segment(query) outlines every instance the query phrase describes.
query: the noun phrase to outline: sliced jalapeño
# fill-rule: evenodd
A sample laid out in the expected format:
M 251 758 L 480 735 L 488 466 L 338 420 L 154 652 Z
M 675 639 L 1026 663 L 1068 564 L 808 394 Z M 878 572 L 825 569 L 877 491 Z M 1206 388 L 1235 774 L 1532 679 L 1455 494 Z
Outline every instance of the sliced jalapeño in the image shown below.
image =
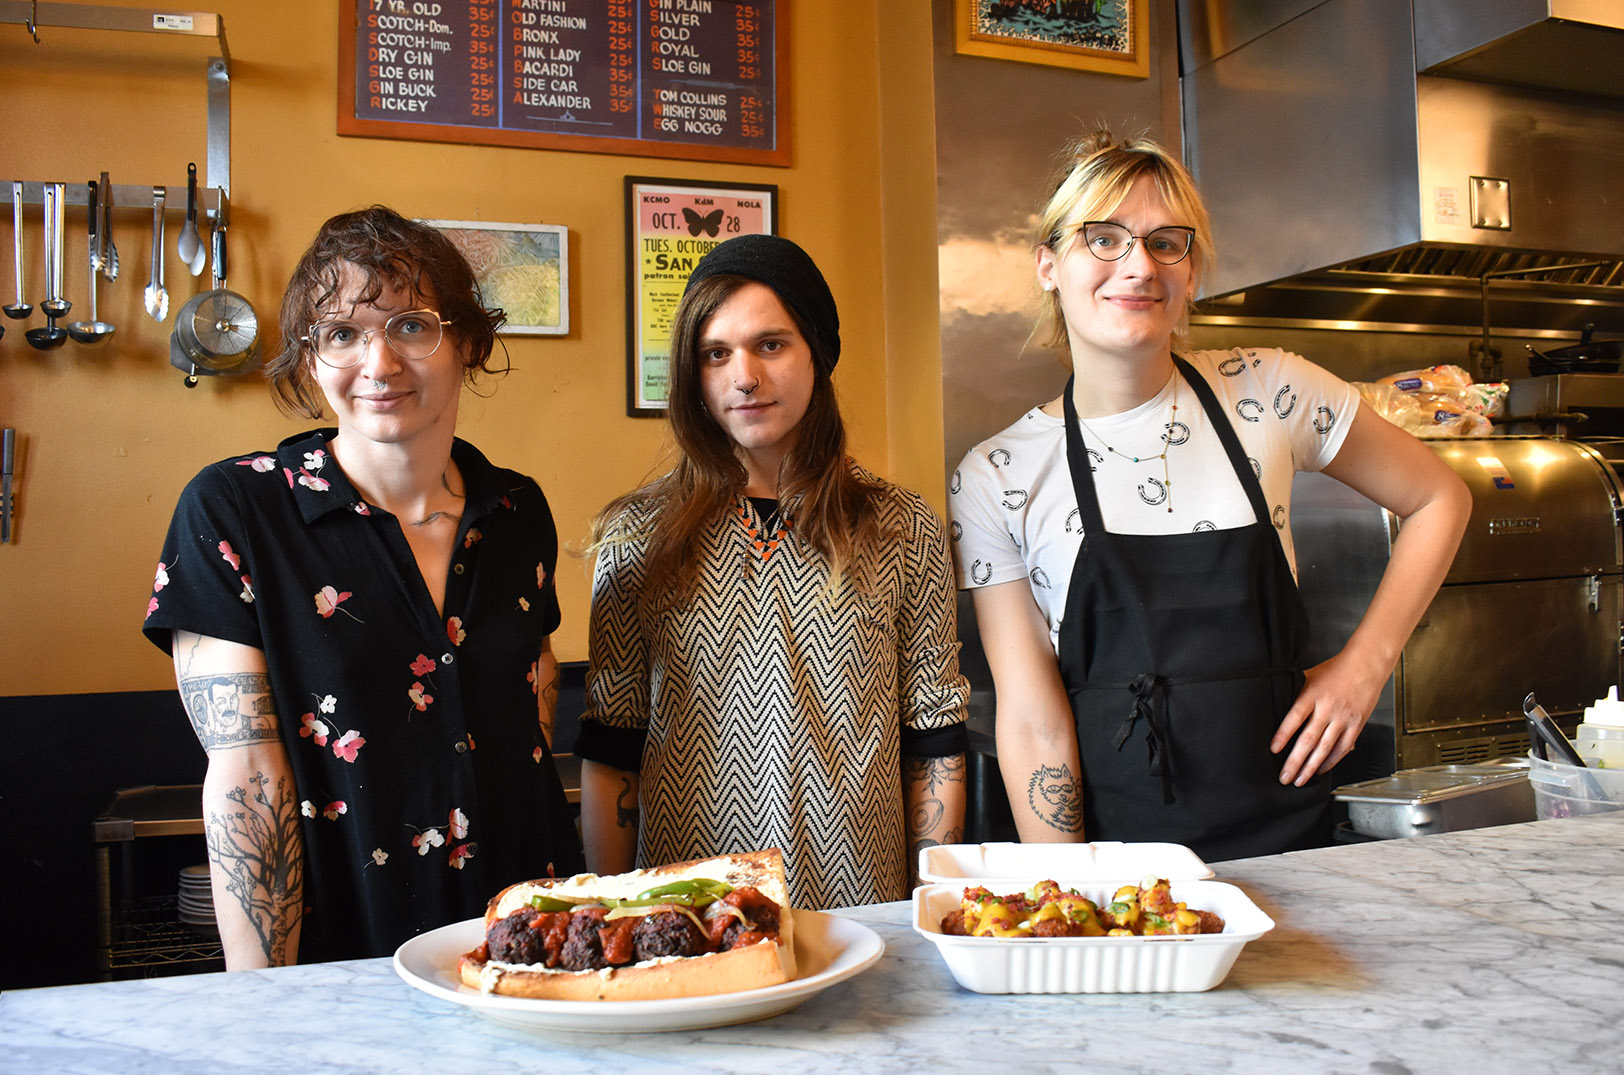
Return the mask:
M 569 901 L 538 894 L 532 896 L 529 902 L 533 909 L 544 912 L 556 912 L 572 910 L 577 904 Z
M 646 890 L 633 898 L 605 901 L 616 907 L 636 907 L 668 904 L 692 908 L 705 907 L 731 892 L 733 887 L 724 882 L 702 878 L 697 878 L 669 883 Z

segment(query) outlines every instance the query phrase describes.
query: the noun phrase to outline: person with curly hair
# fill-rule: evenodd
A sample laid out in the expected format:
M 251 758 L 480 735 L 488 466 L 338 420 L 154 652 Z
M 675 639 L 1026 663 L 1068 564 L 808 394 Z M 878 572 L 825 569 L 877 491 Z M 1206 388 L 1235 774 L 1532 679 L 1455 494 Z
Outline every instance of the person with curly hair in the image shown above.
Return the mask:
M 207 467 L 183 490 L 165 542 L 143 631 L 173 658 L 182 701 L 208 759 L 202 801 L 216 915 L 228 969 L 388 955 L 417 932 L 481 915 L 490 894 L 510 883 L 581 868 L 580 841 L 550 752 L 558 667 L 548 639 L 561 620 L 554 582 L 558 540 L 547 500 L 532 478 L 494 465 L 455 433 L 461 391 L 489 366 L 502 310 L 485 308 L 466 260 L 440 231 L 377 206 L 328 219 L 293 272 L 281 309 L 282 349 L 265 370 L 281 409 L 315 420 L 330 411 L 334 423 Z

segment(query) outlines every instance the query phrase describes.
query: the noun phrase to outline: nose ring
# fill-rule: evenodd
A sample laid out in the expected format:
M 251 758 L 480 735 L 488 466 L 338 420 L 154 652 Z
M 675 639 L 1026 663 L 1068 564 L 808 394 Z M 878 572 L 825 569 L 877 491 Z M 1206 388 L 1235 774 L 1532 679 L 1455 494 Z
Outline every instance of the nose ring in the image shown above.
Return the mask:
M 735 381 L 735 387 L 742 395 L 749 396 L 759 387 L 759 379 L 750 384 L 748 387 L 741 386 Z
M 372 382 L 372 388 L 376 391 L 384 391 L 387 387 L 387 381 L 374 379 Z

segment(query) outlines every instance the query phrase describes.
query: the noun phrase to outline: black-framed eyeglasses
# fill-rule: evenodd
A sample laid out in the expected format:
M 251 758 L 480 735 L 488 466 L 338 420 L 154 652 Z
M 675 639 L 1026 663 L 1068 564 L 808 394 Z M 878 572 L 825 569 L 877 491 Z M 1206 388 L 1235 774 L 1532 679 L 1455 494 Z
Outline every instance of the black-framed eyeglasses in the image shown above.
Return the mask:
M 442 320 L 436 311 L 423 309 L 401 312 L 390 317 L 381 330 L 386 344 L 403 359 L 413 361 L 425 359 L 435 353 L 443 338 L 443 327 L 453 323 L 449 320 Z M 369 329 L 347 320 L 328 320 L 311 325 L 307 335 L 300 338 L 324 364 L 337 369 L 352 367 L 364 357 L 372 336 L 379 329 Z
M 1140 242 L 1153 260 L 1165 265 L 1174 265 L 1185 259 L 1192 249 L 1195 229 L 1185 226 L 1166 226 L 1158 228 L 1143 236 L 1135 236 L 1125 227 L 1112 221 L 1085 221 L 1066 230 L 1072 233 L 1082 233 L 1084 245 L 1093 256 L 1104 261 L 1120 260 L 1129 254 L 1135 241 Z

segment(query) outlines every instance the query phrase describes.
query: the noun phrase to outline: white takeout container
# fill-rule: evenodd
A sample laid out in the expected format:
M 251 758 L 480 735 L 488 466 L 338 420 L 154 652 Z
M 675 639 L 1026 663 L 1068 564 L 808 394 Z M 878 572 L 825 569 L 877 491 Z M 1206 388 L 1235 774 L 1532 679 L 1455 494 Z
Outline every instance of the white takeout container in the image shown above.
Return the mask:
M 1188 848 L 1180 844 L 1149 842 L 1131 843 L 1106 841 L 1090 843 L 1065 844 L 1000 842 L 930 846 L 920 850 L 919 876 L 922 883 L 984 883 L 995 880 L 1015 882 L 1007 891 L 1022 890 L 1041 880 L 1051 879 L 1068 886 L 1081 882 L 1123 878 L 1136 883 L 1150 873 L 1173 881 L 1211 878 L 1214 871 Z
M 1172 896 L 1192 909 L 1216 912 L 1226 921 L 1223 933 L 1184 936 L 1045 938 L 998 938 L 945 935 L 939 930 L 942 917 L 959 907 L 965 884 L 963 878 L 953 883 L 923 884 L 913 892 L 914 929 L 937 947 L 956 980 L 963 988 L 982 993 L 1137 993 L 1205 991 L 1223 982 L 1246 943 L 1273 929 L 1275 923 L 1239 889 L 1227 883 L 1207 880 L 1172 881 Z M 1103 906 L 1123 884 L 1139 884 L 1141 875 L 1123 880 L 1063 883 Z M 987 885 L 999 895 L 1022 890 L 1052 875 L 1042 871 L 1009 888 Z

